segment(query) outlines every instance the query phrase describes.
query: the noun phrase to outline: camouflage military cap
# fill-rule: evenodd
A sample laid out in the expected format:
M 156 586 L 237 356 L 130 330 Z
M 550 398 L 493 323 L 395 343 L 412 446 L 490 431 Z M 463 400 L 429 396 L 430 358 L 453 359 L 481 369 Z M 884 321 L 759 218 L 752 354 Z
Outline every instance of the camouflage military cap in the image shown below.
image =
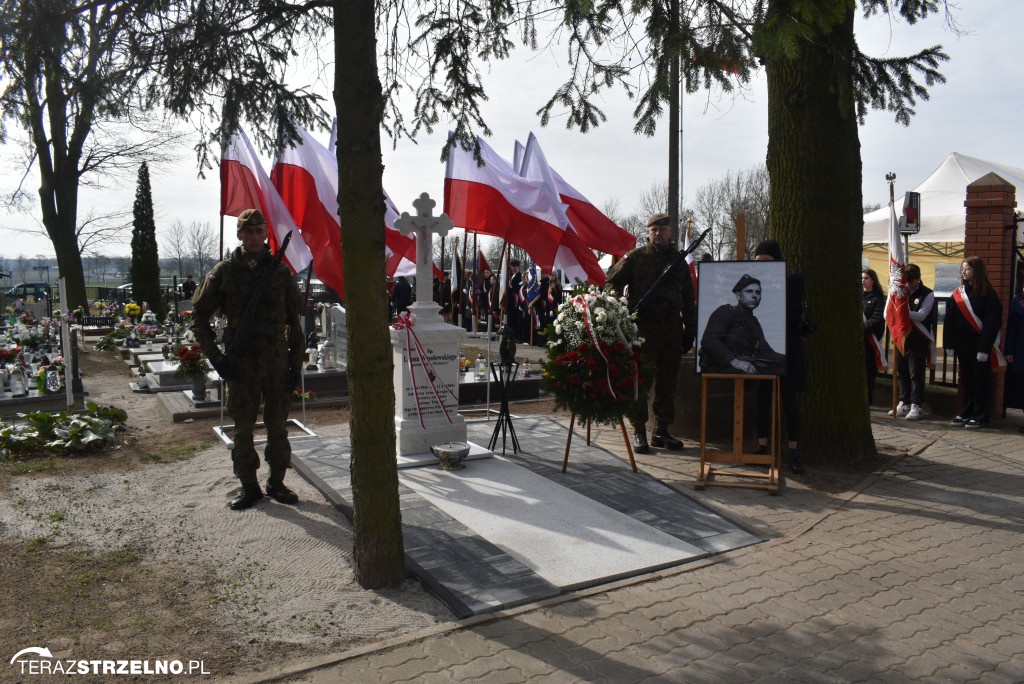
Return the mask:
M 239 214 L 237 225 L 238 230 L 240 230 L 245 226 L 253 226 L 266 225 L 267 221 L 261 211 L 257 209 L 248 209 Z
M 648 228 L 655 225 L 668 225 L 670 218 L 668 214 L 662 213 L 655 213 L 648 219 L 647 226 Z

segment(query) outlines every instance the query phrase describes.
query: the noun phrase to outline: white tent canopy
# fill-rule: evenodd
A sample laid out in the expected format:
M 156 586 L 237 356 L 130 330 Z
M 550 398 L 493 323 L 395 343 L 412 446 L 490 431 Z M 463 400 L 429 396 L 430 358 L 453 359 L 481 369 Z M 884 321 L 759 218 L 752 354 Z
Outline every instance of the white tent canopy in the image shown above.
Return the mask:
M 1024 186 L 1024 169 L 1004 164 L 976 158 L 953 152 L 948 155 L 938 169 L 913 190 L 921 194 L 921 230 L 909 238 L 911 242 L 963 242 L 964 238 L 966 210 L 964 206 L 967 185 L 989 173 L 994 172 L 1017 188 L 1018 197 Z M 886 206 L 864 215 L 863 243 L 888 243 L 890 210 Z M 896 194 L 896 208 L 899 215 L 902 205 L 902 194 Z

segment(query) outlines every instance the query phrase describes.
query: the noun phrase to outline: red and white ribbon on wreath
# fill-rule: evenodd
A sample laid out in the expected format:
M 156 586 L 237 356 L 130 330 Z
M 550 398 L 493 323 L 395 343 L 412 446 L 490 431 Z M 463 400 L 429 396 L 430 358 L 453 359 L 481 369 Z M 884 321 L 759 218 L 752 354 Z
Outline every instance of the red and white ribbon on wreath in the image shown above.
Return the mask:
M 585 299 L 581 299 L 582 311 L 585 324 L 585 328 L 591 340 L 592 344 L 599 355 L 604 361 L 606 366 L 606 379 L 610 393 L 613 399 L 617 398 L 610 376 L 610 361 L 603 353 L 600 347 L 593 327 L 593 323 L 590 308 Z
M 630 345 L 621 328 L 618 321 L 613 321 L 617 334 L 621 343 L 625 346 L 627 350 L 630 350 Z M 638 379 L 639 373 L 635 368 L 633 376 L 633 399 L 635 402 L 638 398 Z
M 426 429 L 423 419 L 422 409 L 419 398 L 419 393 L 416 389 L 416 382 L 412 351 L 415 349 L 421 363 L 427 371 L 428 382 L 432 391 L 449 423 L 453 422 L 436 387 L 434 378 L 438 376 L 435 370 L 413 329 L 415 325 L 415 315 L 408 312 L 401 312 L 392 327 L 397 330 L 405 329 L 407 336 L 408 359 L 410 374 L 416 401 L 418 417 L 422 428 Z M 446 384 L 442 382 L 444 388 L 458 403 L 458 398 Z

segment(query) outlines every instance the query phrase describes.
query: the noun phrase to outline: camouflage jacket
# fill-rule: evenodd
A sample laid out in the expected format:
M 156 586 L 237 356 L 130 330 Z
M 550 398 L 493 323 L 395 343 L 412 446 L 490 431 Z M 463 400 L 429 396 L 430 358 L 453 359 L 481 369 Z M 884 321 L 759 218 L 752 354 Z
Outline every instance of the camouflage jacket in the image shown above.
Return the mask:
M 263 268 L 269 266 L 275 269 L 255 312 L 256 332 L 245 352 L 263 357 L 268 353 L 282 357 L 287 356 L 289 367 L 296 367 L 301 363 L 304 353 L 304 341 L 300 320 L 301 296 L 288 267 L 283 262 L 275 265 L 269 248 L 259 257 L 255 266 L 250 266 L 243 257 L 241 248 L 236 248 L 229 259 L 219 262 L 204 280 L 192 300 L 193 310 L 193 328 L 204 353 L 211 358 L 219 353 L 211 323 L 212 316 L 219 310 L 228 318 L 223 339 L 226 350 L 244 313 Z
M 621 295 L 625 290 L 630 310 L 634 309 L 640 299 L 654 283 L 662 271 L 678 253 L 670 247 L 659 248 L 651 242 L 628 253 L 608 270 L 605 288 Z M 681 263 L 672 273 L 638 313 L 638 325 L 648 329 L 680 318 L 685 328 L 685 334 L 692 338 L 696 325 L 696 311 L 692 278 L 686 263 Z

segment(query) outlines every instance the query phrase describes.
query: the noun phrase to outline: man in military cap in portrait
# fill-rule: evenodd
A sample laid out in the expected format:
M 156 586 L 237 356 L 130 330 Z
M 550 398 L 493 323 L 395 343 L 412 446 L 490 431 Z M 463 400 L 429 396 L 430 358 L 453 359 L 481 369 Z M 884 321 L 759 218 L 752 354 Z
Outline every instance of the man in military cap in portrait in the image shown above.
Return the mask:
M 257 476 L 259 458 L 254 447 L 253 432 L 262 399 L 267 439 L 264 456 L 270 472 L 266 485 L 266 494 L 280 503 L 295 504 L 299 497 L 282 483 L 291 462 L 291 452 L 286 425 L 293 389 L 299 385 L 304 351 L 304 341 L 300 323 L 301 297 L 288 266 L 275 259 L 266 243 L 268 232 L 267 220 L 258 209 L 248 209 L 238 217 L 237 236 L 241 243 L 227 259 L 218 263 L 202 283 L 193 299 L 193 331 L 204 353 L 227 384 L 227 409 L 234 422 L 233 471 L 242 484 L 242 491 L 229 503 L 232 510 L 245 510 L 264 497 Z M 228 350 L 261 279 L 269 270 L 269 281 L 255 304 L 251 336 L 241 342 L 242 351 L 237 354 L 223 352 L 217 345 L 211 319 L 218 310 L 228 318 L 223 337 L 224 349 Z
M 766 339 L 760 322 L 754 315 L 754 310 L 760 305 L 762 297 L 761 281 L 745 273 L 732 288 L 738 304 L 719 306 L 710 316 L 702 336 L 699 354 L 701 371 L 709 373 L 733 374 L 738 373 L 774 375 L 785 374 L 785 355 L 773 351 Z
M 629 419 L 634 432 L 633 447 L 637 453 L 648 453 L 650 445 L 676 450 L 683 448 L 683 442 L 670 435 L 668 429 L 675 416 L 674 399 L 682 357 L 693 345 L 695 322 L 694 288 L 691 273 L 684 263 L 672 271 L 637 312 L 637 326 L 644 340 L 640 357 L 655 366 L 653 410 L 655 419 L 655 428 L 648 444 L 646 429 L 649 414 L 647 405 L 638 405 Z M 672 248 L 670 220 L 668 214 L 656 213 L 647 222 L 648 243 L 630 252 L 609 269 L 605 287 L 620 296 L 626 292 L 629 307 L 632 311 L 678 252 Z

